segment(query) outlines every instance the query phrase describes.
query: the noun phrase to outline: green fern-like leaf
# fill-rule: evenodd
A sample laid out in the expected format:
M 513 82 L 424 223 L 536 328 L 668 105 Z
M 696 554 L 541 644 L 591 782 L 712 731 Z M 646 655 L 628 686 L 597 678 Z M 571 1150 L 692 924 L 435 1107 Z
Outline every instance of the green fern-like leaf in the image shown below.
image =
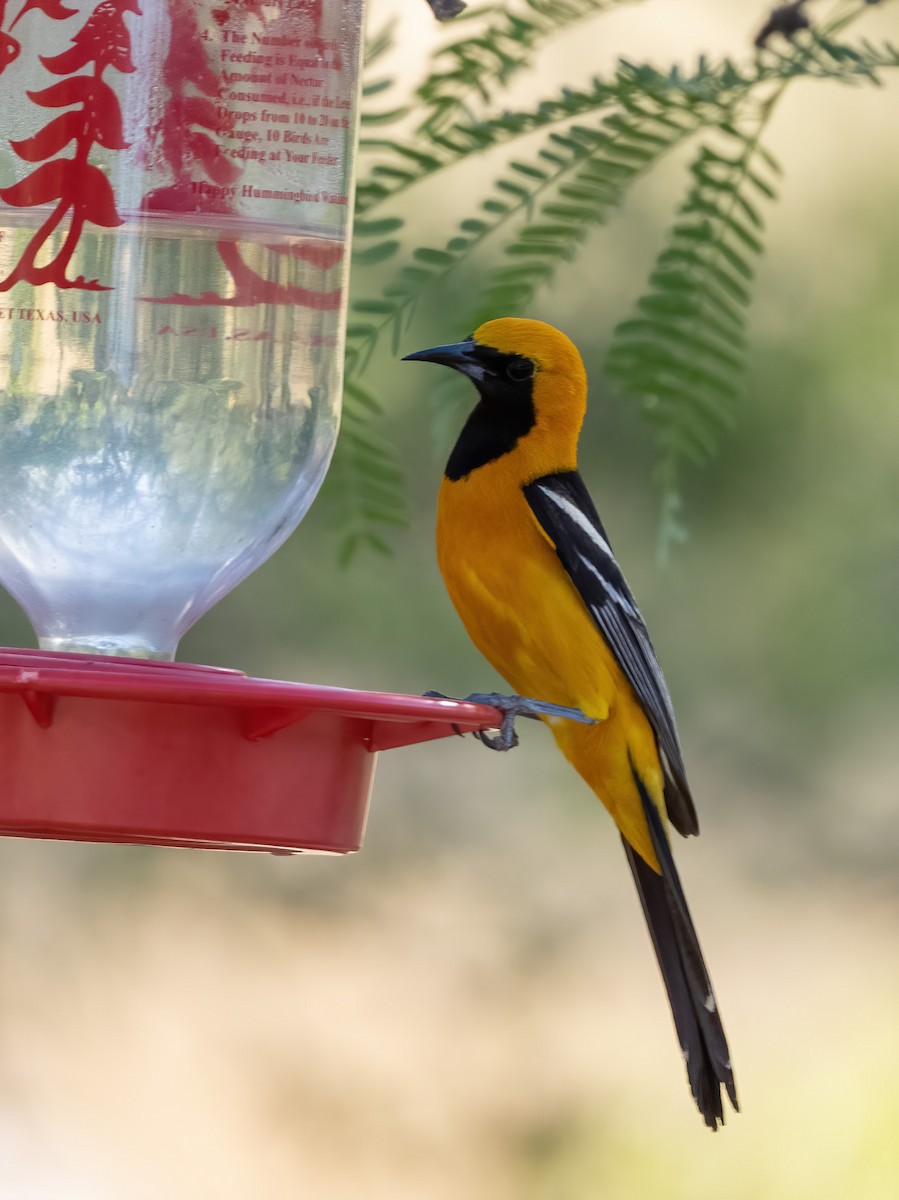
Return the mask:
M 835 38 L 864 8 L 845 6 L 829 24 L 788 48 L 765 48 L 747 63 L 700 59 L 692 70 L 621 61 L 612 73 L 512 112 L 497 103 L 509 78 L 531 66 L 535 50 L 559 28 L 596 17 L 627 0 L 509 0 L 503 6 L 469 14 L 456 23 L 414 95 L 403 94 L 383 67 L 391 36 L 381 37 L 374 60 L 380 73 L 366 88 L 353 262 L 382 276 L 375 294 L 353 296 L 347 333 L 347 414 L 332 474 L 348 550 L 384 548 L 383 530 L 403 519 L 401 471 L 389 447 L 371 427 L 380 423 L 380 408 L 365 379 L 373 354 L 386 343 L 395 355 L 423 296 L 434 293 L 461 264 L 474 262 L 489 238 L 501 249 L 501 261 L 475 291 L 470 311 L 455 312 L 453 326 L 469 329 L 483 317 L 523 311 L 585 251 L 585 240 L 625 198 L 630 185 L 673 148 L 700 136 L 690 171 L 690 186 L 635 309 L 616 329 L 607 367 L 622 394 L 639 403 L 657 439 L 662 500 L 661 541 L 666 546 L 682 536 L 680 485 L 683 463 L 708 461 L 734 414 L 746 355 L 746 317 L 764 239 L 764 210 L 776 193 L 777 166 L 761 144 L 761 135 L 784 89 L 802 79 L 878 84 L 885 72 L 899 67 L 899 53 L 891 44 L 843 43 Z M 401 200 L 419 183 L 501 150 L 513 158 L 457 223 L 449 238 L 434 245 L 409 246 Z
M 418 125 L 419 133 L 432 137 L 449 132 L 459 121 L 471 119 L 474 103 L 486 104 L 517 74 L 529 65 L 537 48 L 548 38 L 562 30 L 637 0 L 518 0 L 499 7 L 491 7 L 472 14 L 470 34 L 463 26 L 462 35 L 435 51 L 432 70 L 416 92 L 424 114 Z
M 504 247 L 504 255 L 512 260 L 492 270 L 474 323 L 502 313 L 510 316 L 528 309 L 540 288 L 551 282 L 566 263 L 573 261 L 590 228 L 604 224 L 612 210 L 621 204 L 629 187 L 665 154 L 697 130 L 696 118 L 684 113 L 675 121 L 668 106 L 662 105 L 655 112 L 644 106 L 638 117 L 619 111 L 606 117 L 599 128 L 573 124 L 563 133 L 551 134 L 548 146 L 540 151 L 540 158 L 552 168 L 542 171 L 541 186 L 530 195 L 529 220 Z M 537 193 L 548 193 L 550 197 L 534 208 Z
M 390 544 L 382 535 L 385 530 L 405 526 L 407 522 L 405 479 L 394 448 L 380 435 L 371 419 L 384 417 L 381 405 L 365 387 L 352 379 L 345 383 L 342 426 L 334 456 L 323 490 L 324 499 L 334 513 L 341 540 L 340 560 L 345 566 L 364 548 L 381 553 L 390 553 Z
M 704 463 L 714 454 L 721 433 L 732 424 L 734 402 L 740 394 L 746 352 L 746 317 L 757 260 L 762 251 L 764 224 L 760 206 L 776 197 L 777 164 L 754 136 L 744 136 L 728 123 L 722 145 L 703 142 L 690 167 L 691 183 L 667 240 L 652 269 L 648 288 L 637 301 L 635 314 L 616 327 L 605 370 L 623 395 L 639 403 L 656 434 L 667 511 L 678 511 L 677 485 L 680 462 Z
M 879 47 L 863 42 L 835 61 L 832 54 L 824 64 L 816 48 L 824 43 L 814 41 L 788 58 L 764 51 L 750 67 L 740 67 L 728 58 L 714 64 L 701 57 L 691 73 L 675 68 L 664 71 L 650 65 L 620 60 L 610 80 L 596 78 L 585 88 L 567 87 L 557 95 L 527 110 L 509 111 L 477 119 L 466 111 L 454 110 L 453 118 L 435 129 L 425 124 L 410 141 L 400 137 L 370 136 L 366 133 L 367 113 L 363 118 L 362 158 L 370 165 L 361 173 L 357 188 L 357 211 L 363 215 L 395 198 L 422 181 L 465 160 L 541 130 L 561 129 L 575 118 L 617 109 L 639 117 L 648 103 L 662 122 L 667 110 L 676 121 L 684 114 L 710 128 L 722 125 L 743 106 L 752 106 L 767 87 L 801 79 L 838 79 L 845 83 L 879 82 L 881 72 L 899 67 L 899 51 L 888 42 Z M 409 111 L 400 106 L 393 114 L 397 121 Z M 383 113 L 368 124 L 369 128 L 382 120 Z

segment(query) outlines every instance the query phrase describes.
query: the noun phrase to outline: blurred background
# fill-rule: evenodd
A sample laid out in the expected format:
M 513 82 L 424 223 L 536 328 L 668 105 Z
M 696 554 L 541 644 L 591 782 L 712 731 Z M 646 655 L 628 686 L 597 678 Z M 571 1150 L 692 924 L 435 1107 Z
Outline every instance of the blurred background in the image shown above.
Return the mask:
M 654 559 L 658 514 L 649 437 L 635 412 L 615 400 L 599 373 L 610 332 L 638 294 L 684 184 L 683 159 L 649 178 L 530 314 L 563 327 L 584 351 L 592 384 L 581 466 L 649 625 L 673 693 L 704 836 L 675 848 L 729 1033 L 743 1111 L 712 1137 L 694 1109 L 642 915 L 611 822 L 537 727 L 522 728 L 522 747 L 504 757 L 457 738 L 382 755 L 364 852 L 350 859 L 276 858 L 6 841 L 0 847 L 0 1195 L 26 1200 L 213 1200 L 297 1196 L 333 1200 L 572 1200 L 663 1197 L 675 1200 L 892 1200 L 899 1190 L 899 794 L 899 468 L 899 170 L 896 81 L 883 88 L 798 84 L 781 104 L 769 141 L 787 169 L 756 294 L 747 396 L 714 464 L 686 480 L 688 540 L 663 572 Z M 383 430 L 408 460 L 411 527 L 394 535 L 392 559 L 361 556 L 341 571 L 333 510 L 324 497 L 285 547 L 184 639 L 179 657 L 277 677 L 384 690 L 464 694 L 500 683 L 471 647 L 444 594 L 432 548 L 435 495 L 454 422 L 437 412 L 431 371 L 383 356 L 368 376 L 388 404 Z M 540 56 L 541 90 L 585 81 L 617 58 L 690 63 L 698 53 L 745 55 L 765 12 L 758 4 L 671 0 L 627 9 L 552 41 Z M 424 4 L 371 0 L 370 26 L 399 16 L 400 59 L 410 73 L 440 34 Z M 438 187 L 413 202 L 418 241 L 440 245 L 460 210 Z M 403 352 L 460 336 L 447 319 L 461 299 L 449 288 L 413 326 Z M 7 598 L 0 606 L 0 642 L 33 645 L 28 624 Z M 884 4 L 861 31 L 871 37 L 899 35 L 896 5 Z

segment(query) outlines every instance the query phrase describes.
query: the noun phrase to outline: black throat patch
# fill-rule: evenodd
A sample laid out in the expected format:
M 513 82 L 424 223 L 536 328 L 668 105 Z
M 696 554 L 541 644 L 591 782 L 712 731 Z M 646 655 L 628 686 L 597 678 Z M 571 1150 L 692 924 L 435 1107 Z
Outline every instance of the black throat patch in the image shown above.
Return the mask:
M 536 420 L 533 399 L 533 378 L 514 382 L 498 372 L 475 382 L 480 397 L 479 402 L 466 421 L 446 466 L 445 475 L 450 481 L 458 481 L 484 465 L 496 460 L 513 449 L 521 438 L 533 428 Z M 508 357 L 497 355 L 497 359 Z

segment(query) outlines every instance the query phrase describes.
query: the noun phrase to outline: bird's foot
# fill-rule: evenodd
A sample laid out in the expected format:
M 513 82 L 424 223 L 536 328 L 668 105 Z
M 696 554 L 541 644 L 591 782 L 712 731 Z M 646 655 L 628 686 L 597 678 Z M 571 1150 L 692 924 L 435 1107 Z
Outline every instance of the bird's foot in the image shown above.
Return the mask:
M 504 714 L 498 733 L 494 736 L 483 730 L 473 730 L 474 735 L 488 748 L 499 751 L 507 751 L 518 745 L 519 739 L 515 727 L 516 717 L 539 719 L 544 716 L 563 718 L 586 724 L 596 724 L 595 719 L 589 717 L 577 708 L 563 706 L 518 695 L 508 695 L 497 693 L 473 693 L 465 697 L 464 701 L 497 708 Z M 427 697 L 446 699 L 450 698 L 436 692 L 426 692 Z
M 579 709 L 555 704 L 518 695 L 507 695 L 496 693 L 475 693 L 466 697 L 467 701 L 495 707 L 503 713 L 503 720 L 497 735 L 492 736 L 485 731 L 475 731 L 475 736 L 488 748 L 499 751 L 507 751 L 518 745 L 519 740 L 515 725 L 516 717 L 526 717 L 534 720 L 547 716 L 569 719 L 588 724 L 595 723 L 594 719 L 588 717 Z

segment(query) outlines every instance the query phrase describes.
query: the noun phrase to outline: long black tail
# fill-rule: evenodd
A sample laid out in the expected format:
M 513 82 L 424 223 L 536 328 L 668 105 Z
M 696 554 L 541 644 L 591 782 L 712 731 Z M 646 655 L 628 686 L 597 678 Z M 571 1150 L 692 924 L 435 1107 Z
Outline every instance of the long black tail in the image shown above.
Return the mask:
M 714 1130 L 724 1122 L 722 1084 L 726 1090 L 735 1110 L 739 1109 L 728 1047 L 708 973 L 675 866 L 660 815 L 634 770 L 649 827 L 653 846 L 662 869 L 658 875 L 622 838 L 655 949 L 672 1010 L 675 1026 L 686 1064 L 690 1088 L 707 1125 Z

